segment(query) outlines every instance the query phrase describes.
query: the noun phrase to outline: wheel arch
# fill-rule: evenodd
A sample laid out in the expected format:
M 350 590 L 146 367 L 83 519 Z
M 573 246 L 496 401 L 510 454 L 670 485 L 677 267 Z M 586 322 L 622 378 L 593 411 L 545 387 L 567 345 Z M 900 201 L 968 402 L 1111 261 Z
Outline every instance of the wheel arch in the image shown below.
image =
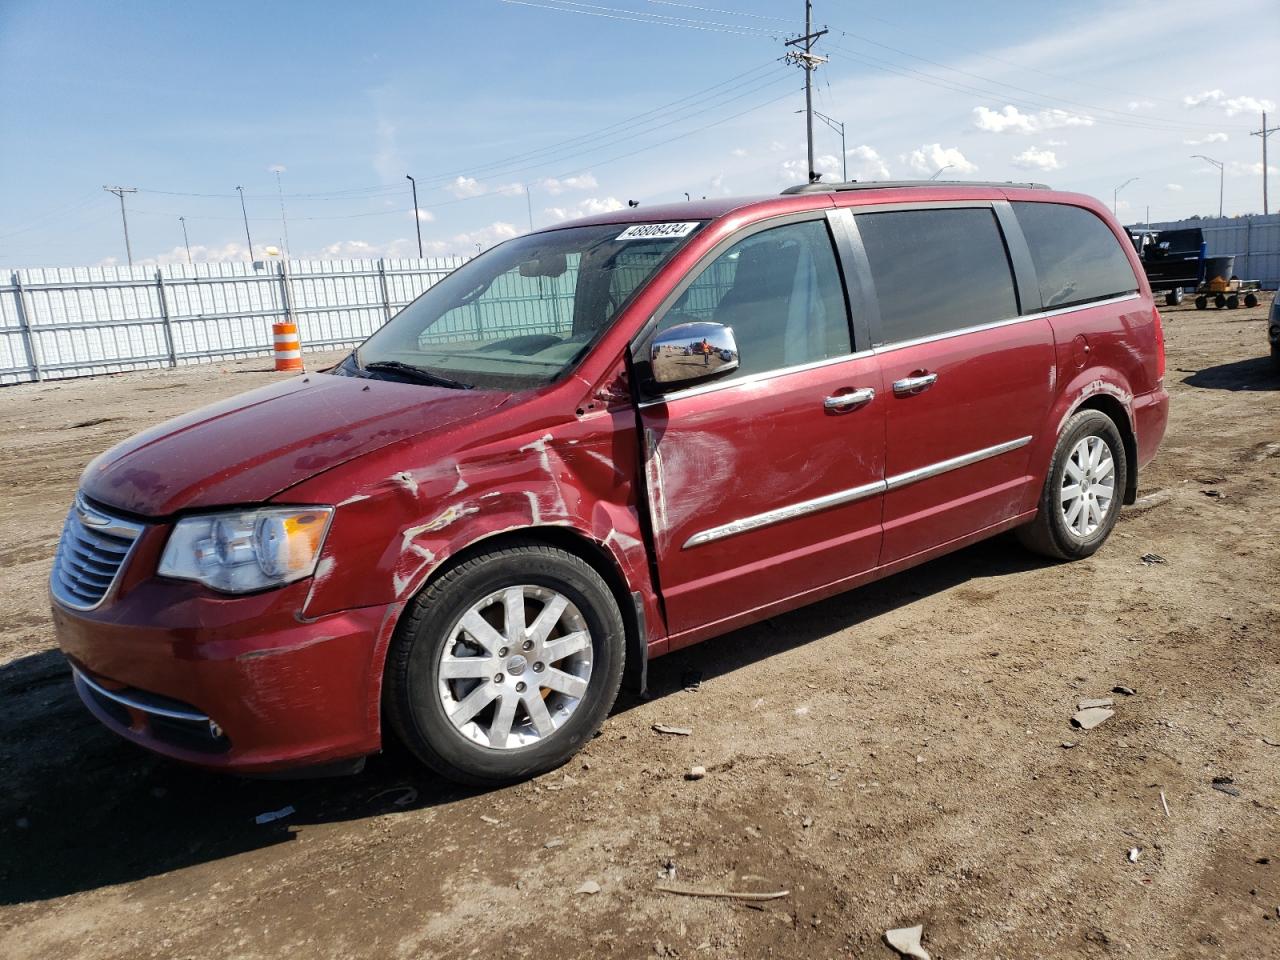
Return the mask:
M 629 591 L 627 579 L 616 558 L 607 547 L 572 527 L 563 525 L 534 525 L 491 533 L 473 541 L 450 555 L 437 565 L 407 600 L 397 619 L 397 625 L 419 595 L 452 569 L 481 554 L 519 545 L 537 545 L 558 548 L 581 559 L 601 576 L 617 603 L 624 626 L 624 683 L 644 695 L 647 678 L 647 633 L 642 599 L 639 594 Z
M 1074 408 L 1072 414 L 1085 410 L 1095 410 L 1103 414 L 1113 421 L 1121 437 L 1124 447 L 1127 464 L 1125 489 L 1122 502 L 1127 505 L 1135 503 L 1137 492 L 1137 453 L 1136 438 L 1128 411 L 1118 398 L 1109 394 L 1097 393 L 1088 397 Z

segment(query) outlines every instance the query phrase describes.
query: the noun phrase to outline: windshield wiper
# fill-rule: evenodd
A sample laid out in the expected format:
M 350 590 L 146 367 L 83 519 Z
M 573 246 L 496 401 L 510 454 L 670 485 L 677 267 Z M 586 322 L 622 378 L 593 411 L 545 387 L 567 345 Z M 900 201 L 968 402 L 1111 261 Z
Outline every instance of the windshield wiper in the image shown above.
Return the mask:
M 389 360 L 367 362 L 358 368 L 362 370 L 374 372 L 383 371 L 401 374 L 417 380 L 422 383 L 454 389 L 466 390 L 473 389 L 473 385 L 462 382 L 433 372 L 425 368 L 400 361 Z

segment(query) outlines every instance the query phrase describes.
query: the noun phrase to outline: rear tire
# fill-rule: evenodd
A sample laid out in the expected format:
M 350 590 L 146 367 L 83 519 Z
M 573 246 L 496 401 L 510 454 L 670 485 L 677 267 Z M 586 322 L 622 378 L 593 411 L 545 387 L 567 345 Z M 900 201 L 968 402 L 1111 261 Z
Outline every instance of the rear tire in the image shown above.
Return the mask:
M 1115 423 L 1098 410 L 1083 410 L 1069 419 L 1060 436 L 1049 465 L 1036 519 L 1017 530 L 1018 538 L 1030 550 L 1056 559 L 1075 560 L 1090 556 L 1106 541 L 1118 518 L 1128 476 L 1128 467 L 1124 444 Z
M 1258 297 L 1253 293 L 1247 293 L 1244 298 L 1244 303 L 1247 308 L 1251 309 L 1257 307 L 1259 303 Z
M 533 777 L 564 764 L 600 729 L 619 691 L 625 658 L 625 634 L 621 615 L 611 590 L 596 571 L 577 556 L 549 546 L 528 543 L 487 552 L 464 562 L 429 584 L 406 610 L 388 653 L 384 702 L 391 728 L 417 758 L 440 774 L 456 782 L 488 788 Z
M 1208 303 L 1207 298 L 1203 295 L 1196 297 L 1194 303 L 1196 310 L 1206 310 Z

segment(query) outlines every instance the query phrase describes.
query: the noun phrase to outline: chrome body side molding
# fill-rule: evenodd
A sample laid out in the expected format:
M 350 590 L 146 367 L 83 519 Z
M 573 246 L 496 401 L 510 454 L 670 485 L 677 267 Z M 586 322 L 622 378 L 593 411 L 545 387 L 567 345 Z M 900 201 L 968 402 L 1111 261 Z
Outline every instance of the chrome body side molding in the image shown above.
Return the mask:
M 1026 446 L 1032 439 L 1031 435 L 941 461 L 878 481 L 736 520 L 696 533 L 684 543 L 683 548 L 687 549 L 877 495 L 980 462 Z

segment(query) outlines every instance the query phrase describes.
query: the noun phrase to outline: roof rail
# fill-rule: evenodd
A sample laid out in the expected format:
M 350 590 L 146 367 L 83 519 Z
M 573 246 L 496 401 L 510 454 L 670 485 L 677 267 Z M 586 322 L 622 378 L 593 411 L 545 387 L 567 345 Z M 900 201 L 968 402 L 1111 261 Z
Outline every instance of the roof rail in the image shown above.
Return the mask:
M 789 187 L 782 191 L 782 195 L 788 195 L 853 191 L 857 190 L 932 187 L 1009 187 L 1031 189 L 1050 189 L 1046 184 L 1029 182 L 911 180 L 901 181 L 858 181 L 802 184 Z

